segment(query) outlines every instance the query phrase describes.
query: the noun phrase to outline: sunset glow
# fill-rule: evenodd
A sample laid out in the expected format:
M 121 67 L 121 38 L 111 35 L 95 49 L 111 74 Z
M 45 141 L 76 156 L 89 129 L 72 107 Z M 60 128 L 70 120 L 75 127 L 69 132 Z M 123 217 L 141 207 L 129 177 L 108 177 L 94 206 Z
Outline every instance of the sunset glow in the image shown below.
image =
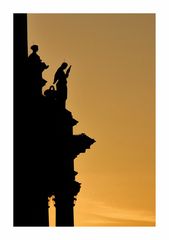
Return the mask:
M 96 139 L 96 143 L 84 154 L 80 154 L 75 160 L 75 169 L 78 173 L 77 179 L 82 185 L 74 208 L 75 226 L 155 226 L 155 220 L 155 14 L 28 14 L 28 45 L 37 44 L 39 48 L 39 54 L 42 60 L 49 64 L 49 69 L 44 72 L 44 77 L 48 82 L 46 88 L 52 85 L 55 71 L 63 61 L 67 61 L 72 67 L 68 83 L 68 93 L 67 108 L 79 122 L 74 129 L 74 133 L 84 132 Z M 53 126 L 45 126 L 50 131 Z M 51 216 L 53 210 L 51 206 Z

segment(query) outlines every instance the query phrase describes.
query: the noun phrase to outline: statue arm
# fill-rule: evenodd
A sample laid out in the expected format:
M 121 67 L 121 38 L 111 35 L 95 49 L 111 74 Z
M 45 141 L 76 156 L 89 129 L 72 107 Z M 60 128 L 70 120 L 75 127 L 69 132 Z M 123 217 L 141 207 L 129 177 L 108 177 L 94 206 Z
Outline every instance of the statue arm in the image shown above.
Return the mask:
M 53 84 L 55 84 L 57 82 L 58 78 L 57 74 L 55 74 Z
M 70 72 L 71 66 L 70 64 L 70 67 L 67 69 L 66 74 L 66 79 L 68 77 Z
M 58 81 L 59 81 L 61 77 L 62 77 L 60 67 L 56 72 L 54 78 L 54 80 L 53 84 L 54 84 Z

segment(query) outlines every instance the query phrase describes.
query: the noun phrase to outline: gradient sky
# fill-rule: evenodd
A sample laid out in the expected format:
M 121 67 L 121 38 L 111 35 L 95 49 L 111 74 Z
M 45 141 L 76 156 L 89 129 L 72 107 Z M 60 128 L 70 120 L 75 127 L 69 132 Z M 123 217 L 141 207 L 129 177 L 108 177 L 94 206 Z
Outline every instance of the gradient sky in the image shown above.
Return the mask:
M 74 128 L 74 133 L 85 133 L 96 140 L 95 144 L 85 153 L 78 156 L 75 160 L 75 170 L 79 172 L 76 179 L 83 184 L 74 209 L 75 215 L 75 226 L 153 226 L 155 222 L 155 14 L 28 14 L 28 45 L 39 44 L 39 56 L 50 66 L 43 75 L 48 82 L 47 88 L 53 83 L 54 73 L 63 61 L 67 61 L 72 67 L 68 83 L 68 93 L 67 108 L 79 122 Z M 50 129 L 51 125 L 46 127 Z

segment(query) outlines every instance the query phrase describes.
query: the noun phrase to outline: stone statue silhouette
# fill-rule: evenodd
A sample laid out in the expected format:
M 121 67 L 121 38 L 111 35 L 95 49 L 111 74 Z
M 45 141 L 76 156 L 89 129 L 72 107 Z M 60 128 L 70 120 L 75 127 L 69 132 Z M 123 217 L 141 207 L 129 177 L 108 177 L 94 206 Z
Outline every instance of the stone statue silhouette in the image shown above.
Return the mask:
M 67 79 L 69 75 L 71 67 L 71 64 L 69 67 L 66 71 L 64 71 L 68 66 L 69 65 L 65 62 L 63 62 L 59 68 L 57 70 L 54 77 L 54 81 L 53 84 L 57 83 L 56 84 L 57 95 L 59 102 L 60 100 L 60 103 L 64 104 L 65 107 L 65 102 L 67 98 Z
M 29 78 L 31 82 L 32 83 L 30 83 L 33 95 L 37 96 L 41 96 L 42 94 L 42 88 L 46 83 L 47 82 L 42 76 L 42 72 L 50 66 L 45 64 L 47 63 L 42 62 L 39 55 L 37 54 L 38 50 L 38 45 L 32 45 L 31 47 L 32 53 L 29 55 L 28 60 L 28 70 Z
M 33 227 L 49 226 L 48 197 L 54 195 L 56 210 L 56 226 L 74 226 L 74 207 L 77 195 L 82 185 L 75 180 L 78 173 L 74 169 L 74 160 L 80 153 L 84 152 L 96 141 L 83 134 L 77 135 L 73 133 L 73 127 L 79 122 L 73 118 L 72 113 L 63 106 L 67 97 L 67 80 L 71 66 L 69 67 L 67 63 L 63 63 L 56 72 L 54 82 L 57 86 L 56 92 L 53 85 L 42 94 L 41 93 L 43 82 L 42 73 L 48 67 L 40 58 L 38 54 L 38 45 L 31 46 L 32 51 L 28 59 L 27 48 L 27 14 L 15 14 L 14 15 L 14 144 L 14 157 L 13 161 L 14 185 L 13 203 L 14 211 L 14 226 Z M 57 96 L 57 92 L 63 100 L 61 103 Z M 38 200 L 36 205 L 35 202 L 36 196 Z
M 55 90 L 54 86 L 52 85 L 49 87 L 50 88 L 44 91 L 44 96 L 49 100 L 56 100 L 57 98 L 57 92 Z

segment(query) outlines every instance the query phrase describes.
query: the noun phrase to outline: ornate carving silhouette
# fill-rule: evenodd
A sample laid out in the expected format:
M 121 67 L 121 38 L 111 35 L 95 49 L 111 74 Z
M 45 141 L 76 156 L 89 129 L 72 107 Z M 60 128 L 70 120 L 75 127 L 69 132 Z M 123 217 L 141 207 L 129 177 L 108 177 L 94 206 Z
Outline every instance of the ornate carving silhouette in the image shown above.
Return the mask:
M 46 83 L 42 76 L 42 72 L 49 67 L 40 58 L 38 54 L 38 45 L 31 46 L 32 52 L 28 58 L 27 51 L 27 26 L 26 15 L 20 14 L 15 14 L 14 20 L 14 55 L 15 59 L 14 72 L 14 107 L 15 111 L 14 118 L 14 178 L 14 226 L 48 226 L 48 196 L 54 193 L 56 201 L 56 226 L 74 226 L 74 216 L 73 209 L 77 195 L 82 185 L 76 181 L 75 177 L 77 173 L 74 169 L 74 159 L 92 145 L 95 141 L 84 134 L 76 135 L 73 134 L 73 127 L 79 122 L 72 117 L 72 113 L 65 108 L 65 102 L 67 98 L 67 79 L 69 75 L 71 67 L 66 63 L 62 63 L 55 73 L 54 82 L 56 89 L 52 86 L 42 94 L 42 88 Z M 39 199 L 35 205 L 35 198 Z M 18 44 L 18 38 L 20 38 L 20 42 Z

